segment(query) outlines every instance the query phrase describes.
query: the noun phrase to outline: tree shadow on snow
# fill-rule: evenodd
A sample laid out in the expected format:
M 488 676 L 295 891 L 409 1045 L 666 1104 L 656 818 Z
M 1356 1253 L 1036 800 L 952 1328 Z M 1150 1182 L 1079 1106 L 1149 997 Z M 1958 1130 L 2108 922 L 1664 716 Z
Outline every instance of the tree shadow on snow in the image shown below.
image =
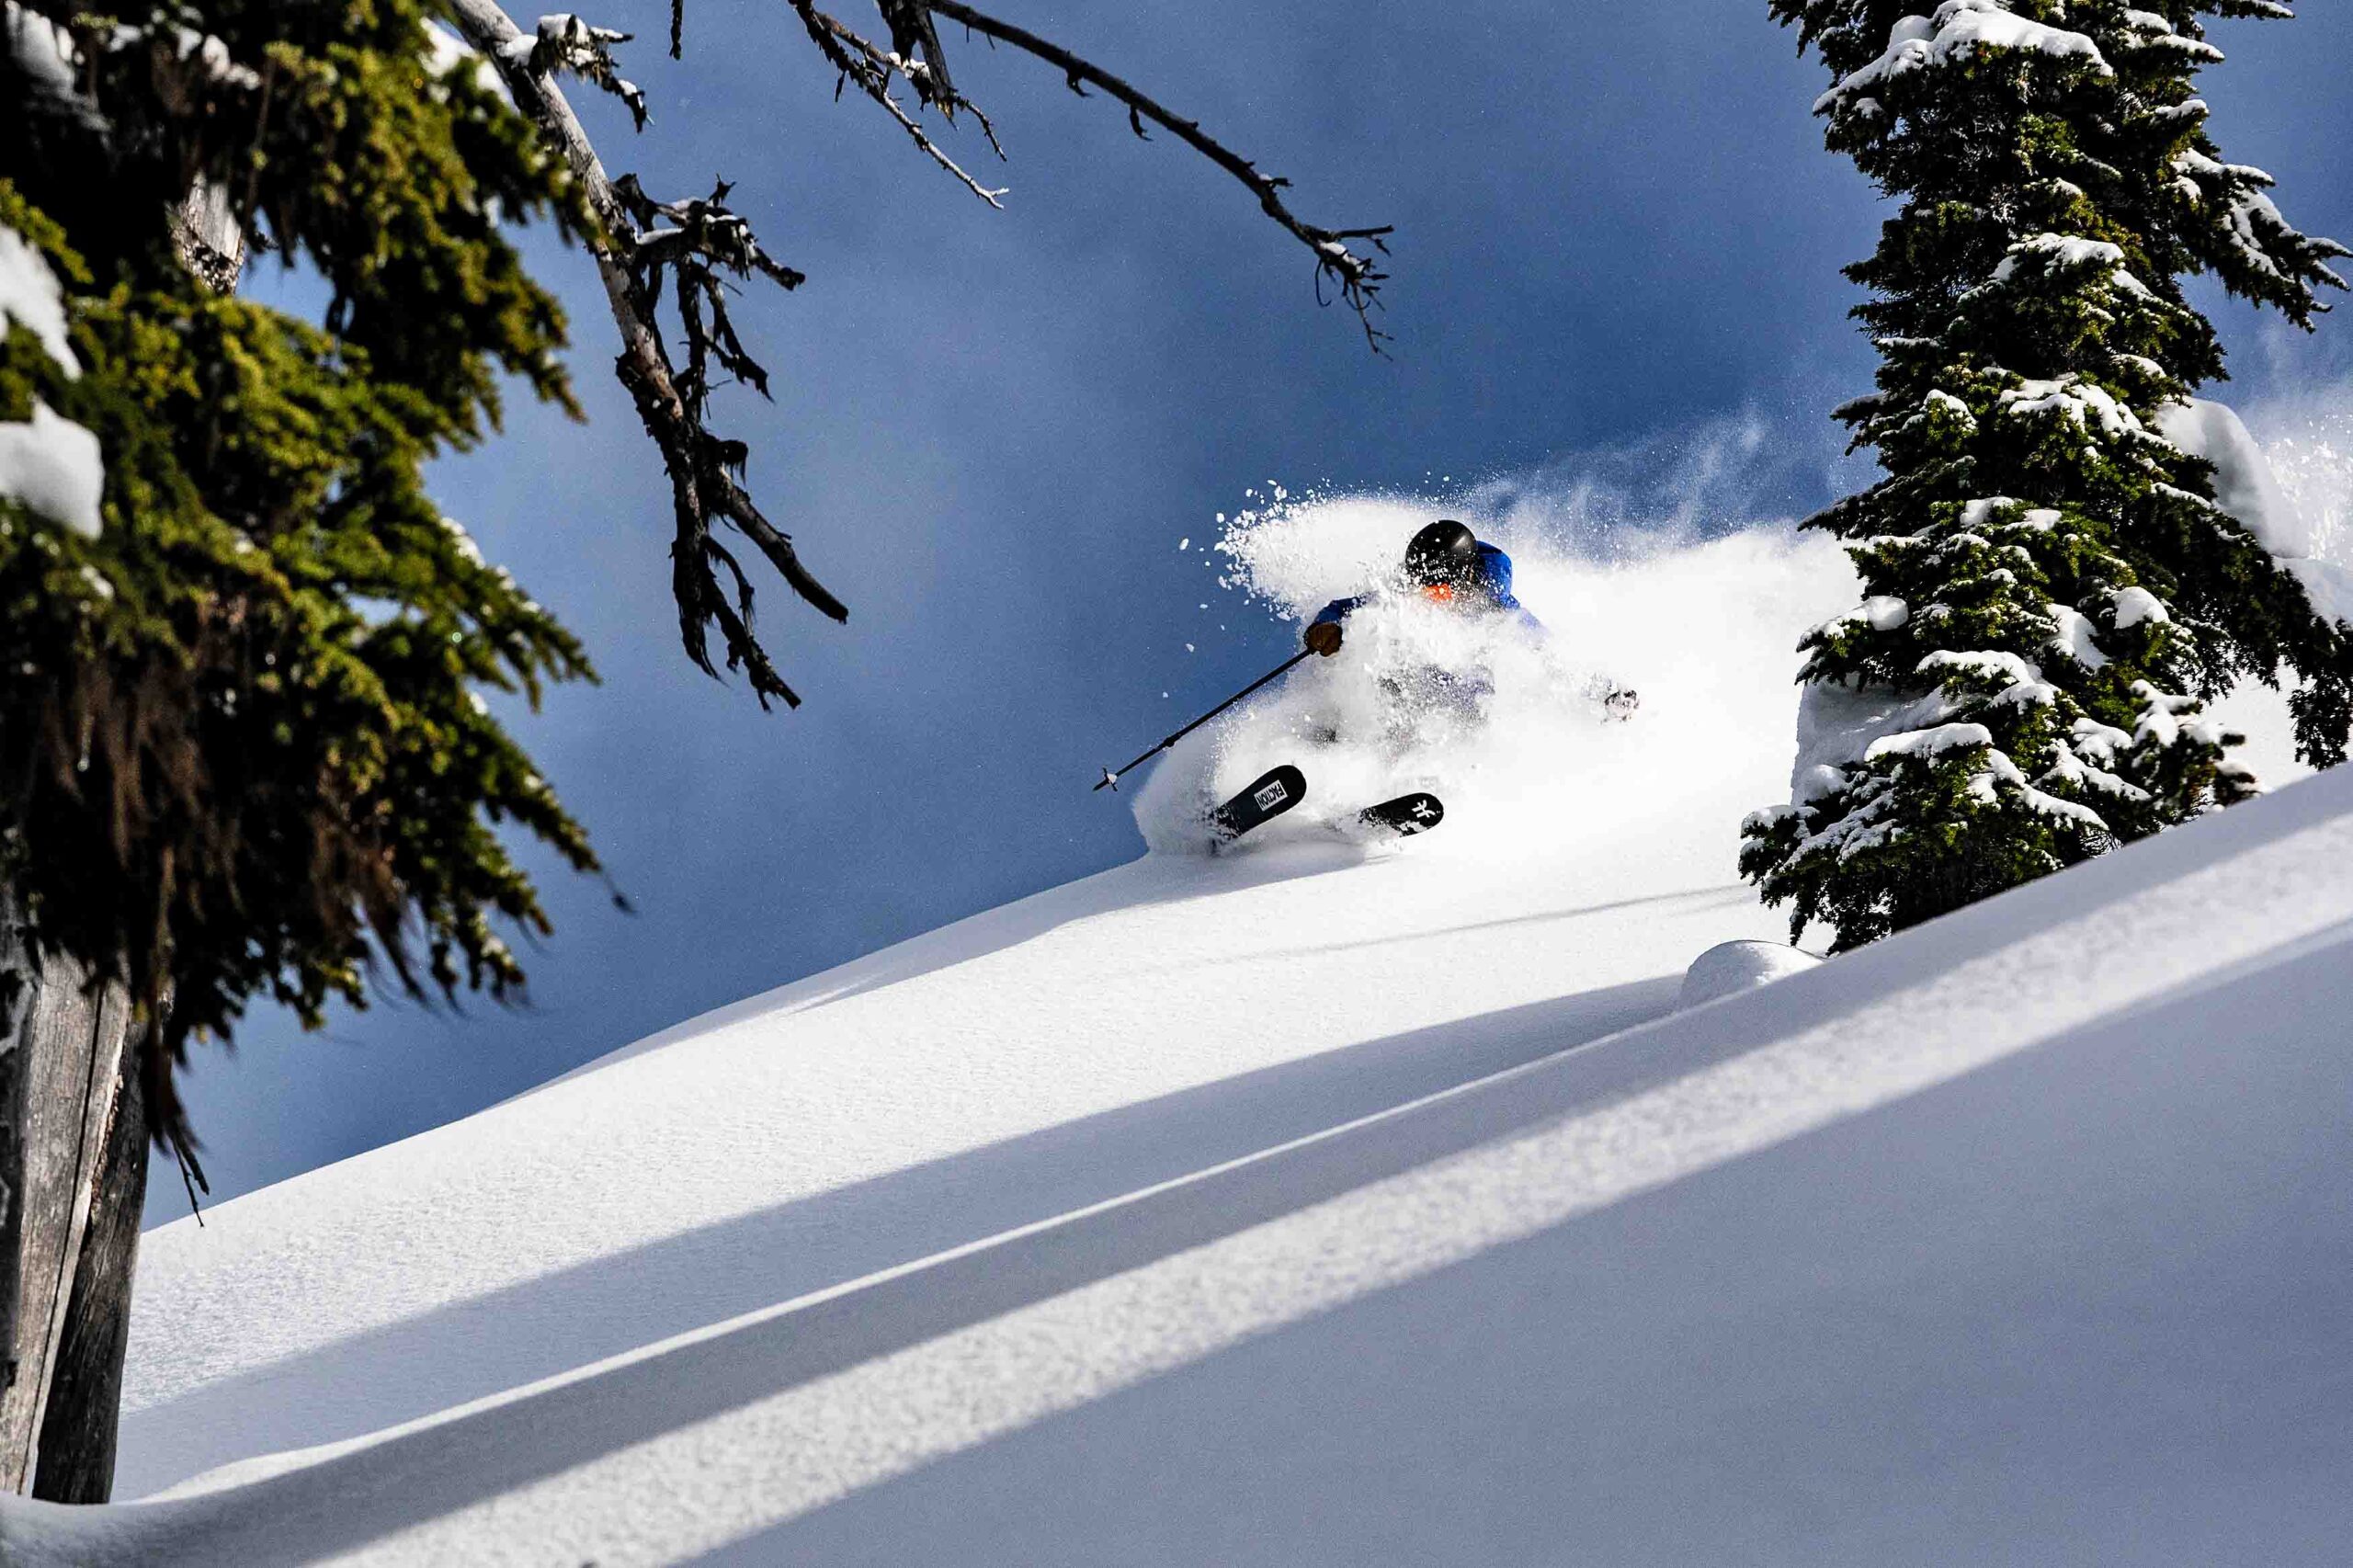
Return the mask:
M 563 1269 L 233 1378 L 136 1413 L 128 1420 L 119 1492 L 134 1496 L 256 1453 L 377 1431 L 833 1285 L 1250 1153 L 1636 1025 L 1668 1010 L 1677 983 L 1672 977 L 1601 989 L 1335 1050 L 1069 1122 Z M 322 1430 L 321 1411 L 352 1409 L 348 1428 Z M 264 1423 L 278 1412 L 286 1424 L 275 1433 Z

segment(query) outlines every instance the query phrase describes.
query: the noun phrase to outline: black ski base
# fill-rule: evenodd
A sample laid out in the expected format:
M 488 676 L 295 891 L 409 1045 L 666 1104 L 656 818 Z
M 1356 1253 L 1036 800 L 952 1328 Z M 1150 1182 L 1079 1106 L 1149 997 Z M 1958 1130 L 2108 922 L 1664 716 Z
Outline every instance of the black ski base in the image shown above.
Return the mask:
M 1387 830 L 1402 836 L 1408 836 L 1429 831 L 1443 820 L 1444 809 L 1441 801 L 1433 794 L 1418 790 L 1369 808 L 1359 813 L 1358 821 L 1369 827 Z
M 1305 798 L 1306 787 L 1303 776 L 1296 767 L 1284 765 L 1269 770 L 1211 813 L 1211 829 L 1219 843 L 1230 842 L 1293 807 Z
M 1264 774 L 1211 814 L 1209 822 L 1214 846 L 1230 843 L 1299 804 L 1305 797 L 1307 782 L 1298 767 L 1285 764 Z M 1363 830 L 1409 837 L 1431 830 L 1444 819 L 1444 806 L 1435 794 L 1415 790 L 1358 812 L 1355 821 Z

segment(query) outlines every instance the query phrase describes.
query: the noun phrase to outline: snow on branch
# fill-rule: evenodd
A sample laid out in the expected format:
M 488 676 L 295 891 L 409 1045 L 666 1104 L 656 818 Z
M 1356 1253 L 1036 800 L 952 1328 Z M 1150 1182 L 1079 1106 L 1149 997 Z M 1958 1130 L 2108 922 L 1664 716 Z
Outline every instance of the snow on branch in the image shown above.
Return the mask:
M 104 471 L 100 443 L 87 428 L 57 415 L 36 398 L 28 422 L 0 422 L 0 499 L 12 500 L 85 538 L 98 537 Z M 30 333 L 50 360 L 69 379 L 80 377 L 82 368 L 67 338 L 68 319 L 63 288 L 41 255 L 14 229 L 0 224 L 0 341 L 17 326 Z
M 1891 28 L 1886 49 L 1877 59 L 1843 77 L 1814 103 L 1816 114 L 1834 113 L 1884 89 L 1894 79 L 1913 72 L 1969 65 L 1988 51 L 2009 51 L 2070 60 L 2086 64 L 2098 75 L 2113 74 L 2095 41 L 2086 34 L 2053 27 L 2011 11 L 2005 0 L 1944 0 L 1931 17 L 1903 17 Z
M 14 229 L 0 225 L 0 339 L 5 339 L 13 323 L 31 332 L 48 357 L 70 377 L 78 377 L 82 369 L 68 340 L 64 290 L 41 255 Z
M 85 539 L 97 539 L 102 529 L 101 506 L 105 471 L 99 440 L 90 430 L 52 412 L 43 402 L 34 401 L 28 423 L 0 422 L 0 499 L 13 500 Z
M 504 50 L 541 77 L 551 77 L 560 71 L 569 71 L 622 99 L 631 112 L 637 130 L 643 131 L 648 116 L 644 94 L 635 84 L 620 76 L 610 46 L 631 40 L 633 34 L 588 25 L 574 14 L 552 14 L 539 18 L 535 36 L 516 38 Z
M 2309 328 L 2311 316 L 2329 309 L 2313 297 L 2313 284 L 2345 290 L 2347 280 L 2326 264 L 2353 254 L 2338 242 L 2298 232 L 2267 193 L 2277 182 L 2262 168 L 2225 163 L 2192 146 L 2173 159 L 2174 189 L 2190 210 L 2205 211 L 2210 222 L 2197 232 L 2227 285 L 2236 291 L 2279 303 L 2292 322 Z

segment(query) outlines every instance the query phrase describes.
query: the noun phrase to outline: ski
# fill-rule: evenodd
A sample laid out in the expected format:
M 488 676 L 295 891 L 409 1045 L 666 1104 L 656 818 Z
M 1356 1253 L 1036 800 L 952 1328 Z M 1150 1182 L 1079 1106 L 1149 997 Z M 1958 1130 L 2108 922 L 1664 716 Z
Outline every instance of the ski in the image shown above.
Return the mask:
M 1444 813 L 1442 802 L 1433 794 L 1418 790 L 1370 807 L 1359 812 L 1358 820 L 1366 826 L 1386 829 L 1401 836 L 1407 836 L 1429 831 L 1442 821 Z
M 1303 799 L 1306 788 L 1303 775 L 1294 766 L 1283 765 L 1269 770 L 1212 812 L 1209 821 L 1217 841 L 1228 843 L 1291 808 Z

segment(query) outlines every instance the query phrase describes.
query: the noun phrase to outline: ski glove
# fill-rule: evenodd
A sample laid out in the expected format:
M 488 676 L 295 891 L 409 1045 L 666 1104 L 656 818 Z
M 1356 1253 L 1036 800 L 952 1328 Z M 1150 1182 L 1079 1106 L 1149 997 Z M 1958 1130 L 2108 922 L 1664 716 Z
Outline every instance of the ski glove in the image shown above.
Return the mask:
M 1305 647 L 1313 653 L 1327 657 L 1336 653 L 1342 645 L 1343 638 L 1341 625 L 1336 621 L 1318 621 L 1306 628 L 1303 638 Z

